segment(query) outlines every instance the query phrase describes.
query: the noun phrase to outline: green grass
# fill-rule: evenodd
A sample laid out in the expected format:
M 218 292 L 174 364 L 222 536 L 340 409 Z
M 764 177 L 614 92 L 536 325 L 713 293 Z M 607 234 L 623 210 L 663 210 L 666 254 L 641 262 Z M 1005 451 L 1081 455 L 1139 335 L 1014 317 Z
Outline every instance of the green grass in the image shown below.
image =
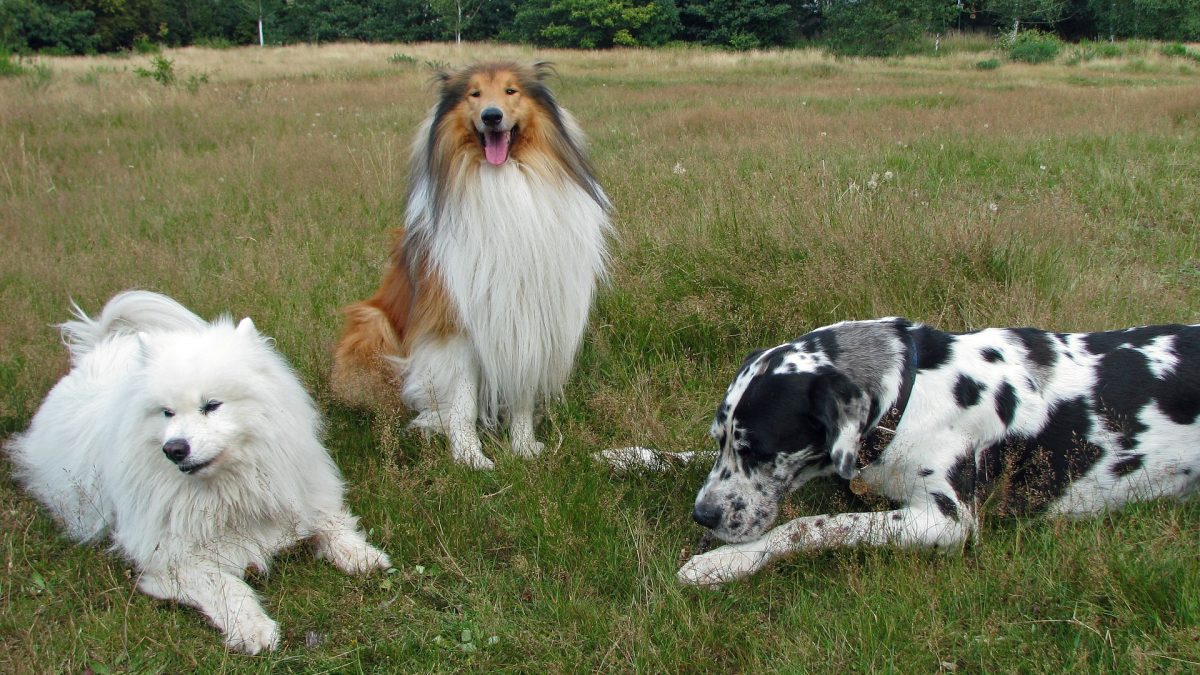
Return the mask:
M 1200 74 L 1162 65 L 1148 46 L 1087 62 L 979 69 L 979 50 L 958 49 L 936 58 L 834 61 L 812 51 L 730 53 L 690 50 L 537 53 L 518 47 L 420 45 L 163 51 L 182 73 L 206 73 L 203 87 L 162 87 L 114 58 L 40 59 L 41 77 L 0 80 L 0 437 L 21 430 L 67 363 L 51 324 L 66 318 L 69 298 L 94 311 L 116 291 L 134 286 L 167 292 L 204 315 L 251 315 L 295 365 L 328 419 L 328 446 L 347 477 L 350 506 L 397 565 L 392 573 L 352 579 L 296 549 L 252 582 L 284 630 L 283 649 L 263 658 L 228 654 L 200 614 L 137 594 L 129 565 L 104 549 L 74 547 L 0 469 L 0 672 L 321 671 L 618 671 L 1185 672 L 1200 664 L 1200 502 L 1143 504 L 1088 522 L 987 518 L 980 539 L 957 556 L 898 550 L 848 550 L 796 557 L 719 591 L 680 588 L 673 574 L 700 534 L 688 515 L 707 466 L 619 479 L 588 460 L 592 450 L 635 444 L 678 450 L 706 447 L 709 417 L 744 353 L 837 320 L 901 314 L 955 331 L 1004 324 L 1084 331 L 1153 322 L 1200 322 Z M 408 140 L 432 101 L 425 64 L 496 56 L 553 60 L 561 75 L 554 89 L 589 132 L 596 169 L 618 210 L 611 283 L 600 293 L 575 375 L 562 401 L 547 408 L 538 433 L 557 448 L 531 464 L 508 457 L 500 439 L 487 443 L 498 470 L 478 474 L 452 464 L 445 446 L 404 430 L 407 418 L 349 409 L 331 399 L 327 378 L 342 305 L 371 293 L 402 210 Z M 795 494 L 786 515 L 871 507 L 828 483 Z

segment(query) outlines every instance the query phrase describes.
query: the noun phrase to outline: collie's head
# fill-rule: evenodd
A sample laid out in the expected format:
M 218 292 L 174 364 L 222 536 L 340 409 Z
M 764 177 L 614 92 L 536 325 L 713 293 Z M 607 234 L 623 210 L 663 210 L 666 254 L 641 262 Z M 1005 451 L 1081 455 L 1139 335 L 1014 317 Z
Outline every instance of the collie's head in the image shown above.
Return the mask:
M 545 80 L 554 72 L 550 64 L 542 62 L 526 65 L 508 62 L 490 62 L 439 73 L 436 77 L 441 96 L 417 143 L 424 156 L 420 158 L 436 193 L 463 176 L 463 172 L 492 170 L 514 163 L 550 179 L 567 179 L 577 184 L 607 210 L 610 206 L 594 177 L 584 149 L 584 137 L 571 115 L 558 105 Z

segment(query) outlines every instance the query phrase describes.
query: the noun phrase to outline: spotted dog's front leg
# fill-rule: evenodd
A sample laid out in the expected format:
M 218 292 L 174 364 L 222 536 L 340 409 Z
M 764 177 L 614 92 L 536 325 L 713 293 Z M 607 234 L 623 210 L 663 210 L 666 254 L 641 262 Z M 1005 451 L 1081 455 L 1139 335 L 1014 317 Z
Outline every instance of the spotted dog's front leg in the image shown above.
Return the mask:
M 835 514 L 798 518 L 773 529 L 758 540 L 724 546 L 691 558 L 676 574 L 680 582 L 689 585 L 714 585 L 746 577 L 781 557 L 798 552 L 845 546 L 868 545 L 926 546 L 952 548 L 962 544 L 974 523 L 960 507 L 952 519 L 940 507 L 930 504 L 884 512 Z

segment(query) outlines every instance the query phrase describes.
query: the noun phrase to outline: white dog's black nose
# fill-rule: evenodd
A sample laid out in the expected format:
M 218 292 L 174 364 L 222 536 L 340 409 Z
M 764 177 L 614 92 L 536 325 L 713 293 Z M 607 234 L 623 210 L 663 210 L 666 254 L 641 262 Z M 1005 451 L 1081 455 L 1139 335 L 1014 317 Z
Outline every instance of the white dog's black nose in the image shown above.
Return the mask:
M 190 452 L 190 447 L 186 439 L 176 438 L 167 441 L 163 446 L 163 451 L 167 458 L 177 464 L 181 462 L 187 457 Z
M 716 528 L 720 523 L 722 515 L 722 511 L 720 507 L 702 503 L 698 503 L 695 507 L 693 513 L 693 519 L 699 524 L 710 529 Z
M 481 112 L 481 119 L 485 125 L 494 127 L 500 124 L 503 120 L 504 115 L 503 111 L 496 107 L 488 107 Z

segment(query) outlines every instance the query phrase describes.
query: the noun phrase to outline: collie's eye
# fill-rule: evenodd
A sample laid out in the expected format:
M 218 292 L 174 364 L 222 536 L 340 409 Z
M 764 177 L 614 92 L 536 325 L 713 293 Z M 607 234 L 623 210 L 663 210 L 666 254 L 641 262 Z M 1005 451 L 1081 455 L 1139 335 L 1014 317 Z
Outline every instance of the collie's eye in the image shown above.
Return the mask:
M 170 418 L 175 416 L 175 412 L 172 410 L 165 407 L 162 411 L 162 415 L 166 418 Z
M 201 412 L 206 415 L 220 408 L 223 402 L 215 400 L 210 400 L 205 403 L 201 408 Z
M 476 90 L 471 92 L 470 91 L 469 96 L 477 98 L 481 96 L 481 91 Z
M 507 95 L 513 95 L 517 93 L 517 90 L 513 88 L 509 88 L 505 90 Z

